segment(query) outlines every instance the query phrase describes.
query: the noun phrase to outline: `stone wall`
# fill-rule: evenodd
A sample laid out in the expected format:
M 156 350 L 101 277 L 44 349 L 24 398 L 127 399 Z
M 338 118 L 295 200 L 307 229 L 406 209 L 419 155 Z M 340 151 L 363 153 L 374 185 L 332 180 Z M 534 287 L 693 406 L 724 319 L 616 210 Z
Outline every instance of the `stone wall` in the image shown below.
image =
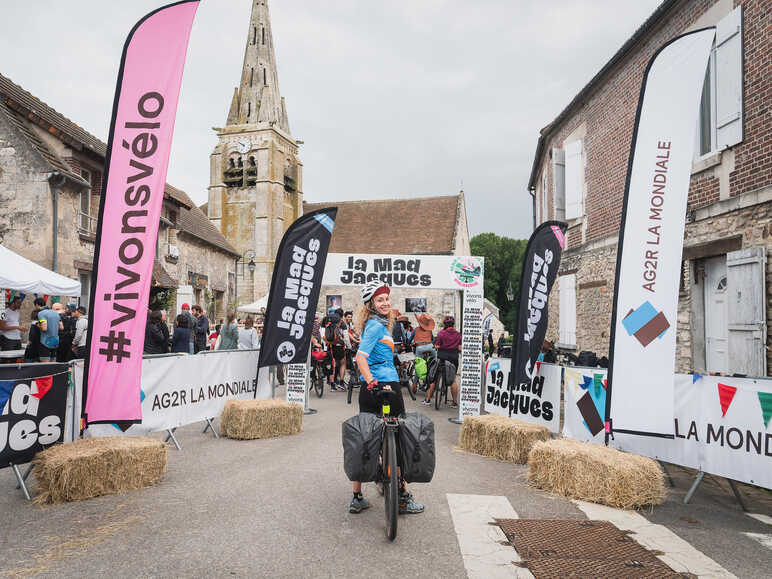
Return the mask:
M 617 237 L 604 239 L 605 246 L 587 250 L 569 250 L 562 257 L 560 275 L 576 274 L 577 327 L 577 351 L 585 350 L 594 351 L 600 356 L 608 355 L 616 263 Z M 692 248 L 739 236 L 737 249 L 765 247 L 768 255 L 772 252 L 772 188 L 768 188 L 754 197 L 758 203 L 743 202 L 750 205 L 743 207 L 739 198 L 717 203 L 697 213 L 695 221 L 687 223 L 684 242 L 685 255 Z M 700 271 L 698 260 L 713 255 L 722 255 L 720 248 L 713 253 L 708 248 L 700 259 L 686 259 L 683 265 L 683 280 L 679 296 L 677 330 L 676 372 L 705 371 L 703 312 L 693 312 L 692 301 L 694 291 L 703 292 L 703 286 L 694 278 L 695 270 Z M 559 283 L 555 282 L 551 295 L 547 339 L 559 342 L 560 297 Z M 767 334 L 772 337 L 772 268 L 766 267 Z M 767 350 L 767 374 L 772 376 L 772 353 Z M 703 302 L 699 298 L 699 308 Z

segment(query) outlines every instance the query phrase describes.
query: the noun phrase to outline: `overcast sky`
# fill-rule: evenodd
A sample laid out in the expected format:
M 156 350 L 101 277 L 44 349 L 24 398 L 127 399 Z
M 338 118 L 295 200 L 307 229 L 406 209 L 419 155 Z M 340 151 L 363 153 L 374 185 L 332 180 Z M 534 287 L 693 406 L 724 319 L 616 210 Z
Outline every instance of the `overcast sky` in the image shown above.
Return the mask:
M 502 0 L 419 0 L 380 2 L 369 0 L 269 0 L 281 93 L 285 98 L 293 137 L 305 141 L 300 153 L 304 168 L 304 191 L 307 202 L 456 194 L 463 181 L 471 235 L 488 231 L 512 237 L 528 237 L 531 229 L 531 204 L 526 188 L 539 130 L 551 121 L 655 9 L 661 0 L 553 0 L 549 2 Z M 120 55 L 126 34 L 140 17 L 162 4 L 161 0 L 104 1 L 92 0 L 15 0 L 0 7 L 0 72 L 97 136 L 106 141 Z M 207 200 L 209 155 L 217 140 L 212 128 L 224 125 L 233 91 L 239 80 L 251 6 L 250 0 L 202 0 L 191 37 L 167 182 L 186 191 L 199 205 Z

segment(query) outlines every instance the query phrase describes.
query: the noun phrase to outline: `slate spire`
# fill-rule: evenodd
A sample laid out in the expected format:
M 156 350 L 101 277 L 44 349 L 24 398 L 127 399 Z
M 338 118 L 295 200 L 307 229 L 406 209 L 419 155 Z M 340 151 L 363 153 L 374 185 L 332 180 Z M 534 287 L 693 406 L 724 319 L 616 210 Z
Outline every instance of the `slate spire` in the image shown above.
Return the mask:
M 273 44 L 268 4 L 268 0 L 253 0 L 242 72 L 237 101 L 235 96 L 226 125 L 243 124 L 262 124 L 275 125 L 286 133 L 290 133 L 288 119 L 279 88 L 276 60 Z M 237 115 L 233 114 L 234 104 L 237 108 Z

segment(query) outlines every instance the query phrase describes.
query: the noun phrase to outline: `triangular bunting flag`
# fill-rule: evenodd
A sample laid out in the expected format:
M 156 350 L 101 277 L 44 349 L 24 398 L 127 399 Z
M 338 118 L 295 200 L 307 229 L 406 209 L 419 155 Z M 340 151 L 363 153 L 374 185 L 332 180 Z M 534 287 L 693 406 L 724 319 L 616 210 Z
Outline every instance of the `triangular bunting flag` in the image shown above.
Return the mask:
M 47 393 L 51 389 L 53 380 L 53 376 L 48 376 L 46 377 L 39 377 L 34 379 L 34 381 L 37 386 L 37 392 L 33 392 L 31 395 L 41 400 Z
M 0 381 L 0 412 L 2 412 L 6 403 L 10 397 L 15 381 Z
M 772 393 L 764 392 L 758 392 L 758 398 L 761 406 L 762 412 L 765 428 L 769 425 L 770 420 L 772 417 Z
M 722 413 L 722 417 L 725 417 L 727 411 L 732 402 L 737 390 L 736 387 L 729 386 L 724 384 L 718 383 L 718 391 Z
M 579 385 L 583 390 L 587 390 L 592 383 L 593 383 L 593 379 L 592 377 L 583 375 L 582 377 L 583 379 L 583 383 Z
M 694 372 L 696 373 L 693 373 L 692 383 L 694 384 L 695 383 L 700 379 L 702 378 L 702 375 L 698 373 Z

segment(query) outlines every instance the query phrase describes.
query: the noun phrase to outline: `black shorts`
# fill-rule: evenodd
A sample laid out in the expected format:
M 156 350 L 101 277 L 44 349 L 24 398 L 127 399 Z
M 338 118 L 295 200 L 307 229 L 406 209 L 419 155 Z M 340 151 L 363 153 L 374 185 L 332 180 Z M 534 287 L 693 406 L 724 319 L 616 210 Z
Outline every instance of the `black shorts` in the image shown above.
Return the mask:
M 333 356 L 336 361 L 338 361 L 342 360 L 345 356 L 345 347 L 343 346 L 333 346 L 331 351 Z
M 367 412 L 365 413 L 380 414 L 383 400 L 380 396 L 376 396 L 372 391 L 367 389 L 366 385 L 362 381 L 359 394 L 359 407 L 360 413 Z M 391 415 L 401 415 L 405 413 L 404 401 L 402 397 L 401 387 L 398 382 L 384 382 L 379 385 L 390 385 L 394 393 L 390 396 L 391 410 Z
M 47 358 L 52 361 L 56 361 L 57 349 L 51 349 L 47 347 L 42 344 L 38 344 L 38 355 L 40 359 Z

